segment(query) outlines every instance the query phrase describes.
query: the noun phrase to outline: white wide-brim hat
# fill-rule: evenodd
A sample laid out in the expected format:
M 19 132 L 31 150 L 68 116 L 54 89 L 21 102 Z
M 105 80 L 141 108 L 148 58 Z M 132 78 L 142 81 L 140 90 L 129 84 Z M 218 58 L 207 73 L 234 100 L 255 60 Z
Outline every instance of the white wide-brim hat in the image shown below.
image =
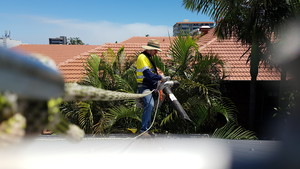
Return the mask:
M 148 44 L 145 46 L 143 46 L 141 47 L 147 50 L 153 50 L 162 51 L 160 48 L 160 44 L 158 40 L 154 39 L 149 39 Z

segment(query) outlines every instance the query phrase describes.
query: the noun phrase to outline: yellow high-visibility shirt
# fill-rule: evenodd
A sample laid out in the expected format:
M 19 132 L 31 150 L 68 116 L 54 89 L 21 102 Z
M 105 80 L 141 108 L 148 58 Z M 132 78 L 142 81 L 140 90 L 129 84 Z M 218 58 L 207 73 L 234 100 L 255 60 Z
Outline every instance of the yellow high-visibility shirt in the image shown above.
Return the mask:
M 155 69 L 152 64 L 148 57 L 144 54 L 142 53 L 138 56 L 136 64 L 137 71 L 136 69 L 137 82 L 139 83 L 142 83 L 144 78 L 143 73 L 144 70 L 149 69 L 151 72 L 156 74 Z

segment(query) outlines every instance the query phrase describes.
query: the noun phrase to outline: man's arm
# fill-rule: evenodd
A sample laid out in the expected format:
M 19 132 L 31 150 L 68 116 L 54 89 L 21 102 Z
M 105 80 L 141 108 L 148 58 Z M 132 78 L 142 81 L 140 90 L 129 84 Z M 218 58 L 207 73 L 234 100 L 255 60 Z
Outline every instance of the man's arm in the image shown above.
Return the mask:
M 151 72 L 149 69 L 147 69 L 143 71 L 143 74 L 145 78 L 153 80 L 157 80 L 157 81 L 162 79 L 162 76 L 156 74 Z

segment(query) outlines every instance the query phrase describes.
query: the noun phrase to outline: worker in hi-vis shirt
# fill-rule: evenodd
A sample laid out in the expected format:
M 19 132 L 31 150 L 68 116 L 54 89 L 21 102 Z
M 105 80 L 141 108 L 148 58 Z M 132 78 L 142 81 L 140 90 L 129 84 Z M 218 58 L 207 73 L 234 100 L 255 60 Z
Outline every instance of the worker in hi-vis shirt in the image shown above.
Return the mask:
M 151 90 L 156 89 L 158 81 L 163 80 L 161 81 L 165 81 L 167 79 L 165 77 L 160 75 L 157 73 L 157 69 L 153 61 L 151 60 L 153 56 L 157 54 L 158 51 L 162 51 L 160 48 L 160 43 L 157 41 L 159 40 L 151 39 L 147 42 L 149 43 L 145 46 L 141 47 L 145 49 L 142 53 L 140 53 L 137 59 L 136 66 L 137 70 L 136 71 L 137 80 L 138 84 L 138 93 L 142 93 L 146 90 Z M 154 102 L 153 93 L 142 98 L 143 102 L 143 107 L 144 109 L 142 117 L 142 125 L 140 131 L 141 132 L 146 132 L 149 127 L 151 122 L 151 118 L 154 107 Z M 148 132 L 144 133 L 147 134 L 151 134 Z

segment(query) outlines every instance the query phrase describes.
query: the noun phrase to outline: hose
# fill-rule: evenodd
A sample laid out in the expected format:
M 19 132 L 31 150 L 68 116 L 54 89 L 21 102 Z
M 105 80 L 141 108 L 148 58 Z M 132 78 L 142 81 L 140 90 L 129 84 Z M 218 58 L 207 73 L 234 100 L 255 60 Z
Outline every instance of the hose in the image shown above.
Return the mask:
M 144 131 L 132 139 L 136 139 L 140 137 L 144 134 L 148 132 L 152 127 L 154 124 L 158 110 L 160 97 L 160 92 L 158 92 L 158 95 L 157 102 L 155 110 L 153 119 L 151 124 L 148 129 Z

